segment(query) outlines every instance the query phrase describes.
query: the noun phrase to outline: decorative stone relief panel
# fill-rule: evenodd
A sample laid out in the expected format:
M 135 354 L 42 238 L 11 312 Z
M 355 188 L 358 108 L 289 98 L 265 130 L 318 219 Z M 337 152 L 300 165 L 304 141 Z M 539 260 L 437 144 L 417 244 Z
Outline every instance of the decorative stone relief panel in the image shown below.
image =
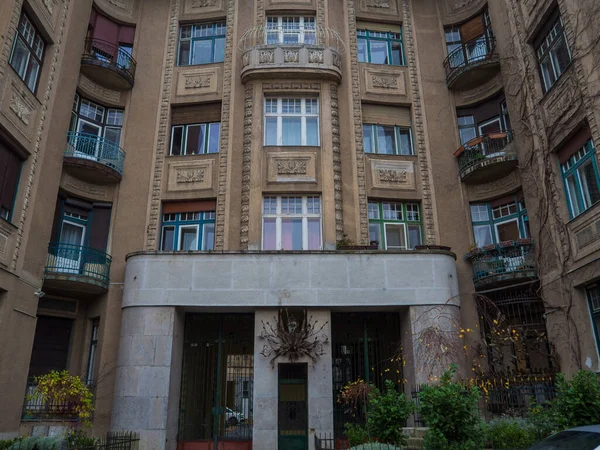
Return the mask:
M 213 189 L 213 167 L 214 163 L 211 158 L 210 160 L 198 160 L 191 162 L 180 161 L 169 162 L 168 169 L 167 192 Z
M 389 160 L 371 159 L 371 179 L 373 188 L 415 190 L 416 188 L 414 165 L 412 161 L 399 161 Z
M 225 12 L 224 7 L 225 7 L 224 0 L 183 0 L 183 14 L 185 15 L 213 13 Z
M 107 201 L 112 200 L 113 188 L 105 185 L 97 184 L 82 180 L 63 171 L 61 178 L 60 187 L 69 193 L 92 200 L 103 201 Z
M 100 9 L 105 12 L 109 15 L 113 17 L 130 23 L 133 22 L 136 3 L 136 0 L 94 0 Z
M 303 182 L 311 182 L 316 183 L 316 152 L 271 152 L 267 154 L 267 183 L 281 183 L 290 182 L 294 183 Z
M 468 190 L 468 195 L 469 201 L 479 201 L 488 200 L 491 198 L 507 194 L 516 191 L 521 185 L 521 181 L 517 171 L 513 171 L 509 175 L 489 183 L 469 185 Z
M 445 17 L 443 21 L 444 24 L 452 24 L 461 22 L 475 15 L 482 10 L 488 0 L 439 0 L 442 4 L 440 10 L 445 12 Z
M 570 74 L 559 86 L 555 86 L 551 93 L 543 100 L 544 114 L 546 121 L 546 126 L 551 127 L 556 124 L 559 120 L 564 123 L 570 119 L 577 111 L 581 105 L 581 95 L 578 89 L 576 80 Z
M 400 9 L 397 0 L 357 0 L 358 8 L 357 15 L 362 17 L 375 16 L 381 17 L 385 15 L 388 19 L 392 16 L 398 17 Z
M 86 95 L 104 104 L 111 106 L 122 106 L 121 97 L 121 92 L 116 90 L 106 88 L 98 84 L 89 78 L 82 74 L 81 73 L 78 84 L 78 88 Z
M 291 8 L 296 7 L 305 9 L 308 8 L 312 9 L 316 8 L 315 0 L 267 0 L 266 5 L 266 9 L 273 8 Z
M 455 91 L 455 102 L 457 107 L 459 107 L 476 104 L 498 93 L 502 88 L 502 82 L 500 74 L 499 74 L 478 87 L 464 91 Z
M 18 80 L 12 79 L 12 75 L 7 81 L 0 103 L 1 113 L 13 127 L 24 137 L 27 142 L 31 141 L 33 136 L 36 119 L 39 107 L 39 103 L 32 93 Z
M 600 250 L 600 207 L 596 205 L 567 224 L 569 229 L 572 242 L 575 251 L 574 258 L 576 261 Z
M 177 96 L 206 95 L 220 95 L 220 84 L 221 66 L 213 66 L 209 68 L 178 69 L 176 93 Z
M 370 65 L 362 65 L 361 69 L 361 87 L 364 94 L 369 95 L 375 95 L 379 101 L 383 101 L 398 102 L 402 96 L 409 103 L 408 96 L 406 78 L 406 68 L 400 68 L 387 69 L 376 67 Z M 382 94 L 386 97 L 381 98 Z

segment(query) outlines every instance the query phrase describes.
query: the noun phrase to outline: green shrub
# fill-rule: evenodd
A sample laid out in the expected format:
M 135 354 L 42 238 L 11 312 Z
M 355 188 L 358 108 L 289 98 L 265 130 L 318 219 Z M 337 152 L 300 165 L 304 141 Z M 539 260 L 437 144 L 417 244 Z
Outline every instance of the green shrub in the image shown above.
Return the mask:
M 26 437 L 18 441 L 14 442 L 11 446 L 7 447 L 7 450 L 58 450 L 62 447 L 63 441 L 62 437 L 56 436 L 51 437 L 43 436 L 33 436 L 29 437 Z
M 368 432 L 364 426 L 358 424 L 346 423 L 344 429 L 345 427 L 345 434 L 348 440 L 350 447 L 362 444 L 369 440 L 369 436 Z
M 19 442 L 25 438 L 25 436 L 19 436 L 12 439 L 2 440 L 0 440 L 0 450 L 4 450 L 9 448 L 14 444 Z
M 402 427 L 407 419 L 414 410 L 414 403 L 410 400 L 405 398 L 404 394 L 397 391 L 392 381 L 386 380 L 384 393 L 380 393 L 376 391 L 370 395 L 367 419 L 367 429 L 371 437 L 380 442 L 391 443 L 398 445 L 405 445 L 406 437 L 402 431 Z
M 468 450 L 481 448 L 482 442 L 481 422 L 478 413 L 479 392 L 477 386 L 467 387 L 451 381 L 456 371 L 456 365 L 452 365 L 442 376 L 438 385 L 425 386 L 419 394 L 421 416 L 429 430 L 425 435 L 424 450 L 458 449 Z
M 600 384 L 598 380 L 598 376 L 592 372 L 580 370 L 571 381 L 567 381 L 563 374 L 557 374 L 556 381 L 557 395 L 551 406 L 559 424 L 562 428 L 566 428 L 596 424 L 600 419 Z
M 530 408 L 526 416 L 527 420 L 532 424 L 537 439 L 540 440 L 563 429 L 563 428 L 558 422 L 555 411 L 551 406 L 551 402 L 544 406 L 534 403 Z
M 98 443 L 98 439 L 92 437 L 87 435 L 83 430 L 72 430 L 66 435 L 67 441 L 67 445 L 68 449 L 77 449 L 93 447 Z
M 366 443 L 356 446 L 351 447 L 350 450 L 401 450 L 401 448 L 390 444 L 380 443 L 374 442 L 372 443 Z
M 539 440 L 538 433 L 534 425 L 527 420 L 520 418 L 515 419 L 502 419 L 494 420 L 487 424 L 485 431 L 487 446 L 495 450 L 500 450 L 518 448 L 528 448 Z

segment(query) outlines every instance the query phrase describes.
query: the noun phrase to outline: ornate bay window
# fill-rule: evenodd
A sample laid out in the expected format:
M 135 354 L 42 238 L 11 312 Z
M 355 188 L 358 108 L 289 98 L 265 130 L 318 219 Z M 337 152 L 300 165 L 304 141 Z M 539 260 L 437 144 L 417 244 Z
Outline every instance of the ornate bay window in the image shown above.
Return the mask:
M 262 250 L 320 250 L 322 246 L 321 225 L 321 200 L 319 196 L 264 196 L 263 201 L 263 229 Z
M 511 195 L 486 203 L 472 203 L 470 206 L 472 223 L 476 247 L 483 247 L 488 245 L 506 241 L 513 241 L 522 238 L 528 238 L 530 235 L 528 218 L 524 200 L 521 196 Z
M 282 16 L 278 17 L 268 17 L 266 28 L 266 43 L 270 45 L 277 44 L 309 44 L 314 45 L 316 42 L 316 34 L 315 17 Z

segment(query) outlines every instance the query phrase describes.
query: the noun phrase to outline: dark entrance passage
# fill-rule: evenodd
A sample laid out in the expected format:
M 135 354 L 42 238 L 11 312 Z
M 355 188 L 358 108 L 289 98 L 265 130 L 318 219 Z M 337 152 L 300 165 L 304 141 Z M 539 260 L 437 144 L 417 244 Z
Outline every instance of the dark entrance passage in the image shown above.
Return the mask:
M 283 364 L 283 363 L 278 365 L 279 389 L 278 420 L 278 448 L 284 450 L 306 450 L 308 447 L 308 413 L 307 390 L 307 363 L 290 364 L 292 363 Z
M 179 424 L 178 440 L 180 450 L 207 450 L 211 449 L 228 450 L 246 450 L 251 448 L 252 428 L 254 314 L 190 314 L 186 316 L 183 359 Z
M 38 376 L 46 374 L 53 370 L 59 371 L 67 369 L 69 353 L 71 333 L 73 323 L 73 319 L 45 316 L 38 316 L 35 333 L 30 363 L 29 374 L 30 377 Z

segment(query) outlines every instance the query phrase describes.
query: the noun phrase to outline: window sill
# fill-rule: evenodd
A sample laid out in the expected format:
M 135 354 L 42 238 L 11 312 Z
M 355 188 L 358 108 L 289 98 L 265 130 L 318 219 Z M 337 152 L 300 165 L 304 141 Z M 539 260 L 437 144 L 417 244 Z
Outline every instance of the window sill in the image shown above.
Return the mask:
M 192 158 L 200 158 L 200 159 L 209 157 L 218 156 L 220 152 L 214 152 L 212 153 L 195 154 L 177 155 L 167 155 L 166 158 L 185 158 L 189 159 Z
M 221 61 L 219 62 L 212 62 L 196 64 L 180 65 L 176 65 L 176 67 L 180 69 L 184 69 L 190 67 L 201 67 L 215 65 L 221 65 L 225 62 Z
M 393 64 L 378 63 L 366 62 L 360 62 L 359 60 L 359 64 L 369 65 L 372 66 L 376 67 L 380 67 L 385 66 L 383 67 L 398 68 L 406 68 L 409 66 L 406 64 L 397 65 Z
M 416 159 L 419 157 L 416 155 L 390 154 L 380 153 L 376 153 L 364 152 L 365 156 L 373 157 L 377 159 L 389 158 L 389 157 L 401 159 L 400 158 Z

